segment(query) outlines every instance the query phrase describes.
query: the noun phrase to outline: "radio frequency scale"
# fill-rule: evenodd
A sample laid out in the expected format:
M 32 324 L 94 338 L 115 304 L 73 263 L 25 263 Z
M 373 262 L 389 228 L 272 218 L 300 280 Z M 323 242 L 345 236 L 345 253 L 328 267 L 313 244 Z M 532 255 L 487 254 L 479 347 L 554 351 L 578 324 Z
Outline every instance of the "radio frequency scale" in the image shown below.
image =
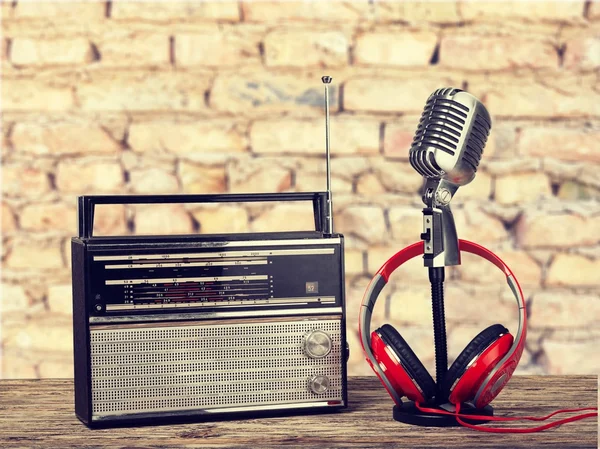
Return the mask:
M 340 277 L 329 277 L 328 267 L 335 263 L 336 253 L 342 238 L 333 238 L 325 242 L 319 238 L 307 239 L 252 240 L 219 242 L 202 242 L 194 247 L 194 251 L 167 251 L 151 253 L 140 252 L 93 255 L 91 269 L 96 275 L 92 287 L 97 299 L 93 309 L 99 317 L 114 311 L 125 312 L 181 310 L 186 309 L 252 310 L 259 307 L 275 309 L 287 306 L 316 307 L 322 304 L 335 304 Z

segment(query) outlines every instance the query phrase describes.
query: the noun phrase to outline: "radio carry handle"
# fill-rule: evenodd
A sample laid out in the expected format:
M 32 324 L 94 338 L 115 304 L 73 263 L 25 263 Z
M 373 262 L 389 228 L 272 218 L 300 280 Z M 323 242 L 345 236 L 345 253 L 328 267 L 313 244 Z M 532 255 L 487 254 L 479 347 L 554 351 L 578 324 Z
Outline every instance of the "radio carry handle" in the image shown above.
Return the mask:
M 137 204 L 214 203 L 272 202 L 279 201 L 312 201 L 316 232 L 325 233 L 328 228 L 327 218 L 328 214 L 328 192 L 285 192 L 283 193 L 251 193 L 229 194 L 184 194 L 162 195 L 86 195 L 78 197 L 78 230 L 79 238 L 93 238 L 95 205 Z

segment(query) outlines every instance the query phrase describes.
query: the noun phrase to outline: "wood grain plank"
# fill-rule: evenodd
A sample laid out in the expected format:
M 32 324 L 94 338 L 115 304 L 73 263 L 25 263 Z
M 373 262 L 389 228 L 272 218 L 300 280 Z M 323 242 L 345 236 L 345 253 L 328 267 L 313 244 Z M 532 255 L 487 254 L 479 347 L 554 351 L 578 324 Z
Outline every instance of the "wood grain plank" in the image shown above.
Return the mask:
M 598 419 L 588 419 L 537 434 L 517 435 L 500 435 L 483 433 L 461 428 L 440 429 L 414 427 L 395 422 L 391 416 L 392 402 L 374 377 L 354 377 L 349 380 L 350 409 L 338 413 L 255 419 L 218 421 L 171 425 L 115 428 L 90 430 L 77 420 L 73 411 L 73 381 L 69 379 L 19 380 L 0 380 L 0 448 L 45 448 L 106 447 L 127 449 L 184 447 L 189 448 L 273 448 L 285 445 L 289 447 L 404 448 L 461 448 L 598 448 Z M 543 415 L 560 408 L 595 406 L 598 402 L 598 382 L 596 376 L 515 376 L 494 403 L 496 414 L 504 416 Z

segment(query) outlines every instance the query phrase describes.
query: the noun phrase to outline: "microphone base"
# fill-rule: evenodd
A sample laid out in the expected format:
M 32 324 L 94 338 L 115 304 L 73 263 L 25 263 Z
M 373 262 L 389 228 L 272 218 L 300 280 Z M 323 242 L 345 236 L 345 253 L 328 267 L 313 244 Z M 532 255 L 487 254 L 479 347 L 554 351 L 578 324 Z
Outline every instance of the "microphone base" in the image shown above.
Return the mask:
M 460 425 L 453 416 L 433 414 L 422 412 L 417 409 L 413 401 L 403 401 L 402 406 L 393 406 L 393 419 L 406 424 L 424 427 L 456 427 Z M 493 407 L 489 405 L 480 410 L 467 403 L 461 405 L 461 414 L 469 414 L 489 416 L 491 417 L 495 414 Z M 473 420 L 466 418 L 461 419 L 467 423 L 476 425 L 490 422 L 482 420 Z M 443 410 L 438 405 L 427 405 L 428 408 Z

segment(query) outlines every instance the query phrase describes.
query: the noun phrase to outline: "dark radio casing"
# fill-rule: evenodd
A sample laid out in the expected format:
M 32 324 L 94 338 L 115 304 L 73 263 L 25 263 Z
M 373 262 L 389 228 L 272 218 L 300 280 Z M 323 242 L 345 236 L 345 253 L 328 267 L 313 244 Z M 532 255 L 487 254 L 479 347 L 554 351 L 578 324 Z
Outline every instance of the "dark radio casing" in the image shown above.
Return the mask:
M 344 290 L 344 240 L 341 234 L 326 234 L 327 193 L 285 193 L 281 194 L 127 196 L 85 196 L 79 198 L 79 236 L 72 239 L 73 313 L 75 385 L 75 411 L 79 419 L 90 427 L 212 419 L 229 416 L 274 415 L 338 410 L 347 407 L 347 353 Z M 313 201 L 316 231 L 206 235 L 140 236 L 97 237 L 92 235 L 95 206 L 99 204 L 243 202 L 254 201 L 297 201 Z

